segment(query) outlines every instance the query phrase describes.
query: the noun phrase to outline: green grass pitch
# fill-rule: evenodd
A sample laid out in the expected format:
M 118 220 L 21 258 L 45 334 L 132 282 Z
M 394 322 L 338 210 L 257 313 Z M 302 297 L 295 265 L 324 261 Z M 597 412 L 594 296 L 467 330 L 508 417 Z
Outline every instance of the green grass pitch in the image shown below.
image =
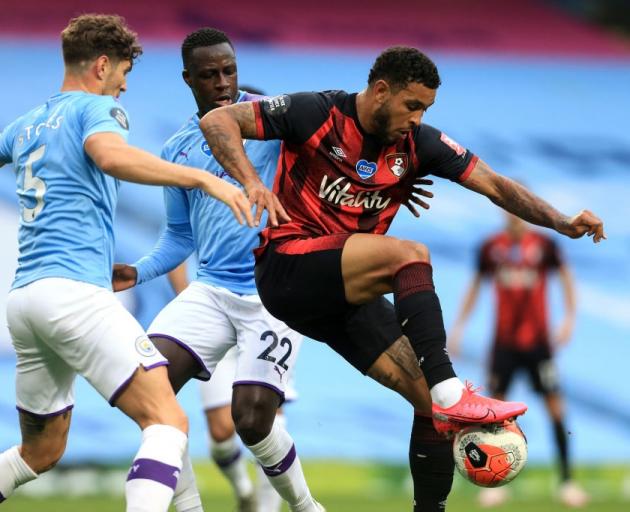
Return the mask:
M 411 485 L 406 467 L 402 466 L 315 461 L 305 461 L 304 467 L 313 494 L 331 512 L 412 512 Z M 117 497 L 105 494 L 109 488 L 120 491 L 126 473 L 120 469 L 116 471 L 85 472 L 73 470 L 45 476 L 29 493 L 23 492 L 18 493 L 2 504 L 2 512 L 99 512 L 124 511 L 124 501 L 121 495 Z M 585 512 L 627 512 L 630 508 L 630 466 L 578 468 L 577 479 L 592 496 L 592 502 L 581 510 Z M 493 509 L 499 512 L 561 512 L 568 509 L 553 500 L 554 474 L 550 468 L 528 467 L 510 486 L 512 500 L 504 506 Z M 235 510 L 228 486 L 214 467 L 208 463 L 202 462 L 195 465 L 205 508 L 208 512 L 230 512 Z M 475 504 L 476 488 L 457 476 L 447 510 L 451 512 L 477 512 L 483 510 Z M 96 494 L 80 496 L 82 489 L 88 489 Z M 51 490 L 57 491 L 56 495 L 49 495 Z

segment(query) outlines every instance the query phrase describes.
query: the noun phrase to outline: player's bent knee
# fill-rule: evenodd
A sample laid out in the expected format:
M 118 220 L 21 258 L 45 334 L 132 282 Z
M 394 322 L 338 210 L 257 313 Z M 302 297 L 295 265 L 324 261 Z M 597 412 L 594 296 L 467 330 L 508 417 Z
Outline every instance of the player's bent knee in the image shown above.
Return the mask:
M 230 406 L 226 406 L 212 409 L 205 410 L 206 419 L 211 438 L 215 442 L 222 442 L 232 437 L 235 433 L 235 427 L 232 418 L 231 410 Z
M 234 387 L 235 393 L 232 408 L 232 414 L 236 430 L 245 444 L 250 445 L 256 444 L 264 439 L 268 436 L 272 429 L 280 399 L 274 392 L 265 388 L 261 390 L 259 386 L 248 386 L 250 393 L 238 393 L 238 388 L 247 388 L 244 386 Z
M 175 395 L 166 375 L 165 367 L 159 367 L 149 370 L 139 367 L 127 388 L 122 393 L 114 404 L 136 422 L 142 430 L 153 424 L 162 424 L 172 426 L 186 433 L 188 432 L 188 418 L 176 399 Z
M 413 241 L 403 241 L 405 254 L 406 258 L 410 261 L 419 261 L 429 263 L 430 261 L 430 254 L 429 250 L 427 246 L 421 243 Z
M 406 240 L 397 240 L 394 248 L 394 257 L 389 261 L 392 275 L 405 265 L 414 262 L 430 263 L 430 253 L 427 246 L 418 242 Z
M 235 429 L 233 425 L 229 427 L 225 425 L 216 426 L 212 424 L 209 429 L 212 440 L 216 443 L 224 442 L 232 437 L 235 433 Z
M 168 410 L 168 414 L 165 415 L 166 419 L 159 423 L 172 426 L 187 434 L 189 430 L 189 422 L 188 418 L 186 414 L 176 401 L 175 404 L 177 407 L 173 406 Z
M 270 411 L 266 405 L 260 404 L 254 404 L 249 408 L 239 408 L 233 410 L 233 414 L 236 430 L 245 444 L 250 445 L 257 444 L 268 436 L 271 431 L 275 415 L 275 411 Z

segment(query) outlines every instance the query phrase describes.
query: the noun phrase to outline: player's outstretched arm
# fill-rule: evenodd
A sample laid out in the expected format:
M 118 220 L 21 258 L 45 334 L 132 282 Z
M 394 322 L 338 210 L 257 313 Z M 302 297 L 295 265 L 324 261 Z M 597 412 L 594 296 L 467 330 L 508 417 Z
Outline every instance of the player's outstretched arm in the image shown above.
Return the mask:
M 562 322 L 559 326 L 555 334 L 555 342 L 561 346 L 568 344 L 571 338 L 574 329 L 576 312 L 576 296 L 574 279 L 570 270 L 567 264 L 562 264 L 558 269 L 558 275 L 562 287 L 564 302 L 564 318 Z
M 251 204 L 256 204 L 255 223 L 258 225 L 264 209 L 268 210 L 271 226 L 277 226 L 279 221 L 285 222 L 291 220 L 275 195 L 264 186 L 251 162 L 244 151 L 242 138 L 257 139 L 256 121 L 253 104 L 249 102 L 242 102 L 236 104 L 211 110 L 200 119 L 200 128 L 215 158 L 226 171 L 244 187 Z
M 606 238 L 604 232 L 603 223 L 598 217 L 588 210 L 583 210 L 571 217 L 562 214 L 548 203 L 517 182 L 495 172 L 484 162 L 479 159 L 470 175 L 461 185 L 486 196 L 494 203 L 517 216 L 531 223 L 553 229 L 562 234 L 574 238 L 579 238 L 586 234 L 593 237 L 593 241 L 597 243 Z
M 144 184 L 183 187 L 184 188 L 198 188 L 228 205 L 241 225 L 244 217 L 251 228 L 254 224 L 250 205 L 247 199 L 239 188 L 211 174 L 201 170 L 168 162 L 138 148 L 128 145 L 120 135 L 108 132 L 101 132 L 89 136 L 85 142 L 84 147 L 86 152 L 98 167 L 104 172 L 122 180 Z
M 463 335 L 465 325 L 475 305 L 478 298 L 482 280 L 481 274 L 477 272 L 474 277 L 464 296 L 461 308 L 454 324 L 448 336 L 448 349 L 451 355 L 455 357 L 459 356 L 461 349 L 461 342 Z

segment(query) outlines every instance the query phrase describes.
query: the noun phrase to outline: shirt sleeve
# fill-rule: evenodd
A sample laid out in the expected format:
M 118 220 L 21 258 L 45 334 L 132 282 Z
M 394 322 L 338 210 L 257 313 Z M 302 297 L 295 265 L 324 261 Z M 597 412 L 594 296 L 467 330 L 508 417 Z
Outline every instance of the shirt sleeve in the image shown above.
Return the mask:
M 464 181 L 472 171 L 478 159 L 472 152 L 466 149 L 438 129 L 426 124 L 421 124 L 415 131 L 416 152 L 419 162 L 421 174 L 430 174 L 458 182 Z
M 194 242 L 192 230 L 189 219 L 188 201 L 184 190 L 176 187 L 164 187 L 164 193 L 167 221 L 166 227 L 151 252 L 139 260 L 134 265 L 137 271 L 137 284 L 141 284 L 169 272 L 178 266 L 188 258 L 194 250 Z
M 13 149 L 15 136 L 16 126 L 16 121 L 5 128 L 0 134 L 0 166 L 1 166 L 7 163 L 11 163 L 13 159 Z
M 330 109 L 332 102 L 330 95 L 325 93 L 296 93 L 267 98 L 253 102 L 256 120 L 257 132 L 257 138 L 264 140 L 275 139 L 281 139 L 293 143 L 300 144 L 306 142 L 320 127 L 330 115 Z
M 82 119 L 83 135 L 82 140 L 84 144 L 88 137 L 96 133 L 109 132 L 117 133 L 127 140 L 129 132 L 129 118 L 124 108 L 112 96 L 98 96 L 90 99 L 90 100 L 82 112 Z

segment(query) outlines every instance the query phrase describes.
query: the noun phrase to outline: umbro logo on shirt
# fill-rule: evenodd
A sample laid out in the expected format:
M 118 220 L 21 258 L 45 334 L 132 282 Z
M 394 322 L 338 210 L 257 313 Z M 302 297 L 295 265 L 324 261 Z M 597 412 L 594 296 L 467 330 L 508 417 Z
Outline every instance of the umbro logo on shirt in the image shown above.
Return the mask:
M 347 156 L 344 151 L 340 148 L 338 147 L 332 146 L 332 151 L 329 152 L 329 155 L 333 157 L 336 160 L 342 162 L 343 158 L 347 158 Z

